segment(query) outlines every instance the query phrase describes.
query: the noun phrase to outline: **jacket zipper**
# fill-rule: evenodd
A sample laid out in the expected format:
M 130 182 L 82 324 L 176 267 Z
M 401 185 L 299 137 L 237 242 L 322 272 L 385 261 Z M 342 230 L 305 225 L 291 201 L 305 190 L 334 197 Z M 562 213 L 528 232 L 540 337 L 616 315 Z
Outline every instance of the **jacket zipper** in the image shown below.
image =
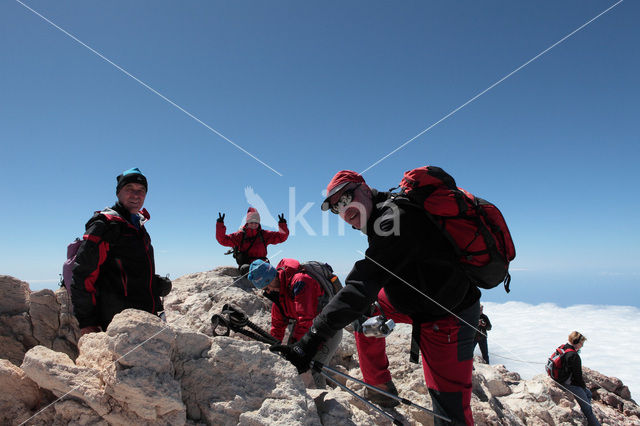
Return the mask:
M 127 277 L 123 267 L 121 259 L 116 259 L 116 263 L 118 264 L 120 271 L 121 275 L 121 279 L 123 286 L 125 298 L 126 297 L 128 296 L 127 281 Z
M 146 241 L 144 242 L 145 246 L 145 250 L 147 257 L 149 265 L 150 278 L 149 279 L 149 289 L 151 297 L 152 303 L 152 313 L 154 314 L 156 313 L 155 302 L 155 298 L 153 292 L 153 287 L 152 287 L 154 275 L 153 272 L 153 267 L 150 256 L 149 255 L 149 243 L 148 245 Z

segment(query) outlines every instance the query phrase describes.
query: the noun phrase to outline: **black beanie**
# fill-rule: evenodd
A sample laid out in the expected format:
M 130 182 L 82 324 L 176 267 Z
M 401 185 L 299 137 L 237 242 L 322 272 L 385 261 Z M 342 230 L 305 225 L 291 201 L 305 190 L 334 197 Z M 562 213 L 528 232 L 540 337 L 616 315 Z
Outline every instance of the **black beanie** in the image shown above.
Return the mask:
M 127 183 L 137 183 L 143 185 L 145 188 L 145 192 L 148 191 L 148 185 L 146 177 L 142 173 L 138 168 L 133 168 L 123 172 L 123 173 L 117 176 L 117 182 L 116 195 Z

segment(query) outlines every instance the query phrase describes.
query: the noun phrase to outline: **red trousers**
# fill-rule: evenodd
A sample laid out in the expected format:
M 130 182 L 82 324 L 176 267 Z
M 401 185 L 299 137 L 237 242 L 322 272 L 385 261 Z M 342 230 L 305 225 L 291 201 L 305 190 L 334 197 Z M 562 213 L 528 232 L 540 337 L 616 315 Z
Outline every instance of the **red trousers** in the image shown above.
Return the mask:
M 439 320 L 422 323 L 419 344 L 421 353 L 426 384 L 432 399 L 434 411 L 453 420 L 455 424 L 474 425 L 470 404 L 472 385 L 473 351 L 475 331 L 471 325 L 477 325 L 479 316 L 479 301 L 457 315 L 460 319 L 452 315 Z M 382 384 L 391 380 L 384 338 L 367 337 L 360 333 L 355 333 L 361 371 L 365 382 L 374 385 Z M 395 322 L 413 324 L 410 317 L 397 311 L 389 302 L 383 288 L 378 295 L 378 301 L 385 316 Z M 409 356 L 409 344 L 407 344 L 407 359 Z M 440 424 L 440 420 L 436 418 L 435 425 Z

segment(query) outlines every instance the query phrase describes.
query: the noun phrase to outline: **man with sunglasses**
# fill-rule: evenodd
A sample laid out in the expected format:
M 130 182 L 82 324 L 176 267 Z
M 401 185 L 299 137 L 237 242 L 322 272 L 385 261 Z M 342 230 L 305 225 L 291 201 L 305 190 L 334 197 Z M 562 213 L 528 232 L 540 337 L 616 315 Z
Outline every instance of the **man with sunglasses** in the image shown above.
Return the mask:
M 365 312 L 377 299 L 386 318 L 399 322 L 413 324 L 411 359 L 417 362 L 417 351 L 421 351 L 425 378 L 435 412 L 453 420 L 455 424 L 474 424 L 471 409 L 472 369 L 475 327 L 478 322 L 480 292 L 459 268 L 453 246 L 419 207 L 394 202 L 393 195 L 369 187 L 361 175 L 353 171 L 343 170 L 334 175 L 327 188 L 327 197 L 321 206 L 323 210 L 330 210 L 351 225 L 367 235 L 369 246 L 363 259 L 356 262 L 342 289 L 315 319 L 309 332 L 293 345 L 275 345 L 272 350 L 283 354 L 301 372 L 306 371 L 319 345 Z M 384 338 L 368 337 L 356 332 L 356 341 L 364 380 L 389 392 L 396 393 L 388 367 Z M 394 405 L 389 397 L 366 395 L 372 400 L 386 406 Z M 442 420 L 434 418 L 435 425 L 444 424 Z

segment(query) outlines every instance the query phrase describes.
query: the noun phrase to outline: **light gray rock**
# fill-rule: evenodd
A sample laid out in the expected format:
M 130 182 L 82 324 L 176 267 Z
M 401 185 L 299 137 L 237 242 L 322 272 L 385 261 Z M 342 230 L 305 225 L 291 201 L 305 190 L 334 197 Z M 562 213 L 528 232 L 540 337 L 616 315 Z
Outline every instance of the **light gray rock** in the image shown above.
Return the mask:
M 62 400 L 54 405 L 54 411 L 52 420 L 55 419 L 55 422 L 62 425 L 95 426 L 108 426 L 109 424 L 106 420 L 102 419 L 97 413 L 87 406 L 75 400 L 70 399 L 68 400 Z M 34 421 L 39 420 L 39 417 L 35 417 Z
M 268 331 L 270 322 L 270 303 L 235 279 L 236 268 L 222 267 L 211 271 L 184 276 L 174 281 L 172 293 L 164 299 L 168 323 L 146 312 L 127 310 L 115 316 L 106 332 L 88 334 L 79 338 L 77 327 L 64 293 L 26 294 L 23 311 L 0 314 L 0 351 L 23 364 L 20 369 L 7 361 L 0 361 L 0 390 L 5 396 L 0 401 L 0 416 L 6 413 L 16 419 L 25 419 L 37 414 L 28 424 L 41 425 L 139 424 L 144 425 L 314 425 L 329 424 L 352 425 L 391 424 L 388 419 L 339 387 L 324 389 L 306 389 L 304 380 L 288 362 L 270 352 L 268 346 L 232 332 L 229 337 L 212 337 L 210 319 L 228 303 L 244 311 L 253 323 Z M 476 425 L 583 425 L 584 418 L 573 396 L 543 374 L 527 381 L 502 366 L 476 363 L 473 378 L 472 408 Z M 622 382 L 584 367 L 585 380 L 594 394 L 594 413 L 605 424 L 640 425 L 640 411 Z M 392 376 L 401 396 L 427 409 L 432 406 L 424 381 L 422 365 L 408 363 L 411 327 L 400 324 L 387 339 L 387 350 Z M 361 378 L 353 335 L 347 332 L 330 365 L 357 379 Z M 433 416 L 415 407 L 401 405 L 388 412 L 404 424 L 432 425 Z M 56 349 L 77 341 L 76 358 L 37 344 L 41 340 Z M 361 395 L 365 387 L 354 380 L 339 378 L 338 382 Z M 24 288 L 19 280 L 10 279 L 11 285 Z M 14 297 L 22 291 L 13 289 Z
M 320 424 L 312 399 L 306 393 L 303 383 L 293 367 L 287 362 L 268 351 L 266 345 L 260 343 L 248 342 L 226 337 L 219 337 L 211 341 L 210 349 L 201 357 L 194 357 L 184 362 L 180 369 L 181 373 L 180 379 L 190 418 L 213 424 L 243 424 L 239 416 L 252 424 L 272 424 L 278 420 L 272 415 L 265 417 L 264 404 L 278 412 L 283 410 L 289 413 L 289 421 L 296 419 L 292 424 Z M 256 423 L 262 418 L 264 423 Z
M 104 390 L 104 383 L 99 376 L 100 371 L 89 367 L 77 366 L 66 354 L 55 352 L 43 346 L 36 346 L 28 351 L 24 358 L 21 368 L 30 379 L 37 383 L 39 387 L 50 391 L 57 397 L 72 397 L 84 401 L 92 408 L 100 414 L 106 414 L 109 410 Z
M 51 348 L 60 328 L 60 308 L 53 290 L 46 289 L 31 293 L 30 298 L 29 315 L 31 318 L 31 322 L 33 329 L 33 337 L 39 342 L 37 343 Z
M 0 303 L 0 315 L 13 315 L 28 311 L 29 305 L 29 299 L 30 289 L 28 283 L 6 275 L 0 275 Z
M 65 354 L 55 352 L 43 346 L 36 346 L 26 353 L 22 367 L 26 375 L 41 387 L 50 391 L 56 397 L 46 421 L 60 422 L 91 423 L 100 419 L 111 424 L 186 424 L 187 420 L 209 424 L 294 424 L 317 425 L 321 424 L 314 404 L 296 371 L 288 362 L 268 351 L 267 345 L 226 337 L 213 339 L 202 334 L 165 324 L 155 316 L 142 311 L 126 310 L 115 317 L 106 332 L 86 334 L 79 341 L 80 354 L 75 363 Z
M 116 361 L 123 369 L 135 367 L 143 367 L 161 374 L 173 375 L 173 366 L 171 359 L 176 337 L 176 333 L 155 315 L 139 310 L 127 309 L 114 317 L 108 328 L 106 333 L 109 338 L 109 349 Z
M 22 370 L 7 360 L 0 359 L 0 424 L 9 424 L 14 423 L 18 424 L 28 419 L 44 397 L 37 384 L 28 378 Z
M 21 342 L 12 337 L 0 336 L 0 358 L 8 360 L 18 366 L 21 363 L 25 353 L 25 349 Z
M 219 314 L 225 304 L 230 304 L 248 314 L 251 320 L 259 326 L 268 330 L 270 322 L 270 312 L 271 302 L 260 296 L 257 290 L 246 291 L 238 287 L 240 282 L 236 268 L 226 267 L 220 267 L 211 271 L 187 275 L 174 280 L 172 292 L 164 299 L 164 304 L 168 322 L 172 324 L 212 336 L 211 327 L 211 317 L 215 314 Z M 238 338 L 248 339 L 242 336 Z
M 505 379 L 498 368 L 486 364 L 480 363 L 475 363 L 475 370 L 473 374 L 482 376 L 483 380 L 483 385 L 491 396 L 499 397 L 509 395 L 512 391 L 505 381 Z
M 37 345 L 42 345 L 67 354 L 74 360 L 77 356 L 77 343 L 79 336 L 77 322 L 73 316 L 69 299 L 66 290 L 59 289 L 55 293 L 51 290 L 43 290 L 31 293 L 27 283 L 3 274 L 0 278 L 0 343 L 0 358 L 7 359 L 16 365 L 20 365 L 27 350 Z

